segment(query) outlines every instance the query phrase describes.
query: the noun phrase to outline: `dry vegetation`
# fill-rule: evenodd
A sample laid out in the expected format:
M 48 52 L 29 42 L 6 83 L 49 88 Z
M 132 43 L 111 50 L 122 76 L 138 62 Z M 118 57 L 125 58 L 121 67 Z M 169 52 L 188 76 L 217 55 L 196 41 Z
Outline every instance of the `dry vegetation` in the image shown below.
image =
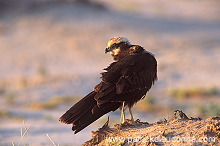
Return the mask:
M 29 138 L 29 133 L 28 133 L 30 129 L 30 127 L 26 127 L 28 126 L 26 124 L 24 120 L 23 122 L 23 127 L 20 128 L 20 139 L 18 143 L 14 143 L 14 141 L 11 142 L 12 146 L 20 146 L 24 144 L 25 145 L 27 145 L 31 146 L 32 145 L 29 141 L 30 137 Z M 46 134 L 45 137 L 47 136 L 48 140 L 50 141 L 53 146 L 59 146 L 59 144 L 56 144 L 53 139 L 48 135 L 50 134 Z
M 61 96 L 59 97 L 55 97 L 50 99 L 50 100 L 42 102 L 37 103 L 35 102 L 36 103 L 31 103 L 26 106 L 30 109 L 40 110 L 45 109 L 47 110 L 48 108 L 49 110 L 54 109 L 63 104 L 71 103 L 75 103 L 78 99 L 79 101 L 79 98 L 71 96 Z
M 218 90 L 217 87 L 204 88 L 200 87 L 196 87 L 192 88 L 193 87 L 189 88 L 183 89 L 185 88 L 174 89 L 170 91 L 170 96 L 172 96 L 178 98 L 188 98 L 203 97 L 218 96 L 218 92 L 219 88 Z

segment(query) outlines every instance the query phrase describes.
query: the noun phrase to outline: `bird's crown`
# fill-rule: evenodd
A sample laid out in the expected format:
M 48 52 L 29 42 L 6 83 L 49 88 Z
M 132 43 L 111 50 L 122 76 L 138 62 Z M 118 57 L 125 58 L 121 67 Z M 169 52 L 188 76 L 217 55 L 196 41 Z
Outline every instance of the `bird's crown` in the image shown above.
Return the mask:
M 127 38 L 123 37 L 115 37 L 113 38 L 108 41 L 107 48 L 109 48 L 114 44 L 118 44 L 122 42 L 124 42 L 128 44 L 130 44 L 129 40 Z

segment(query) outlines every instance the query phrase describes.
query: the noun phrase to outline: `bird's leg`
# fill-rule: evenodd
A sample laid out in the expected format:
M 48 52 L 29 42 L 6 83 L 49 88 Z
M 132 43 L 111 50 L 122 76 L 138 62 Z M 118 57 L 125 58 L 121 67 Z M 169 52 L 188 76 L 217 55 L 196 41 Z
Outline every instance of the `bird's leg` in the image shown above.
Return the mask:
M 121 123 L 122 125 L 125 121 L 125 117 L 124 108 L 125 102 L 124 100 L 122 104 L 121 115 Z
M 134 120 L 132 112 L 131 107 L 129 107 L 129 111 L 132 124 L 135 125 L 137 124 Z

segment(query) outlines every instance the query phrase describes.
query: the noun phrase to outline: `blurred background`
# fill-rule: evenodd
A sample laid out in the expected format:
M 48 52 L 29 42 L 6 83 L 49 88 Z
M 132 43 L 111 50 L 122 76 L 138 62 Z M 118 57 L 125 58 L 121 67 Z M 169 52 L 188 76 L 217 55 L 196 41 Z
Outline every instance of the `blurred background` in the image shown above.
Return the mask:
M 110 0 L 4 0 L 0 0 L 0 108 L 0 145 L 40 145 L 53 145 L 46 134 L 50 136 L 56 144 L 65 145 L 80 145 L 91 138 L 91 131 L 95 131 L 107 121 L 107 117 L 110 116 L 110 126 L 120 122 L 120 110 L 104 116 L 75 136 L 71 130 L 71 125 L 66 125 L 59 123 L 58 118 L 75 103 L 92 90 L 95 85 L 100 81 L 100 72 L 113 61 L 110 55 L 104 53 L 108 40 L 116 36 L 123 36 L 128 38 L 132 44 L 138 44 L 154 54 L 158 61 L 158 80 L 145 99 L 139 102 L 133 109 L 135 118 L 152 123 L 162 119 L 171 117 L 175 109 L 183 110 L 188 116 L 205 118 L 220 115 L 220 8 L 220 1 L 216 0 L 143 0 Z

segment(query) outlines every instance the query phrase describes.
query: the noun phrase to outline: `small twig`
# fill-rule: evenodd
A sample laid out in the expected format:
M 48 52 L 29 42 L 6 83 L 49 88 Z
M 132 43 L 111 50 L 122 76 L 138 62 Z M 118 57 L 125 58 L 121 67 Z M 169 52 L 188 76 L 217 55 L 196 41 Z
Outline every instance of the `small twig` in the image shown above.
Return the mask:
M 56 146 L 55 142 L 53 141 L 51 137 L 47 134 L 46 133 L 47 136 L 54 146 Z M 57 145 L 59 146 L 59 144 Z
M 12 142 L 12 146 L 15 146 L 13 140 Z
M 19 146 L 24 137 L 30 128 L 27 128 L 23 135 L 22 136 L 19 142 L 18 146 Z
M 26 131 L 27 129 L 27 127 L 25 121 L 23 119 L 23 124 Z M 29 137 L 28 133 L 27 132 L 28 144 L 30 146 L 32 146 L 30 144 Z
M 21 135 L 20 136 L 24 135 L 23 134 L 22 128 L 23 130 L 22 126 L 20 129 L 20 133 Z

